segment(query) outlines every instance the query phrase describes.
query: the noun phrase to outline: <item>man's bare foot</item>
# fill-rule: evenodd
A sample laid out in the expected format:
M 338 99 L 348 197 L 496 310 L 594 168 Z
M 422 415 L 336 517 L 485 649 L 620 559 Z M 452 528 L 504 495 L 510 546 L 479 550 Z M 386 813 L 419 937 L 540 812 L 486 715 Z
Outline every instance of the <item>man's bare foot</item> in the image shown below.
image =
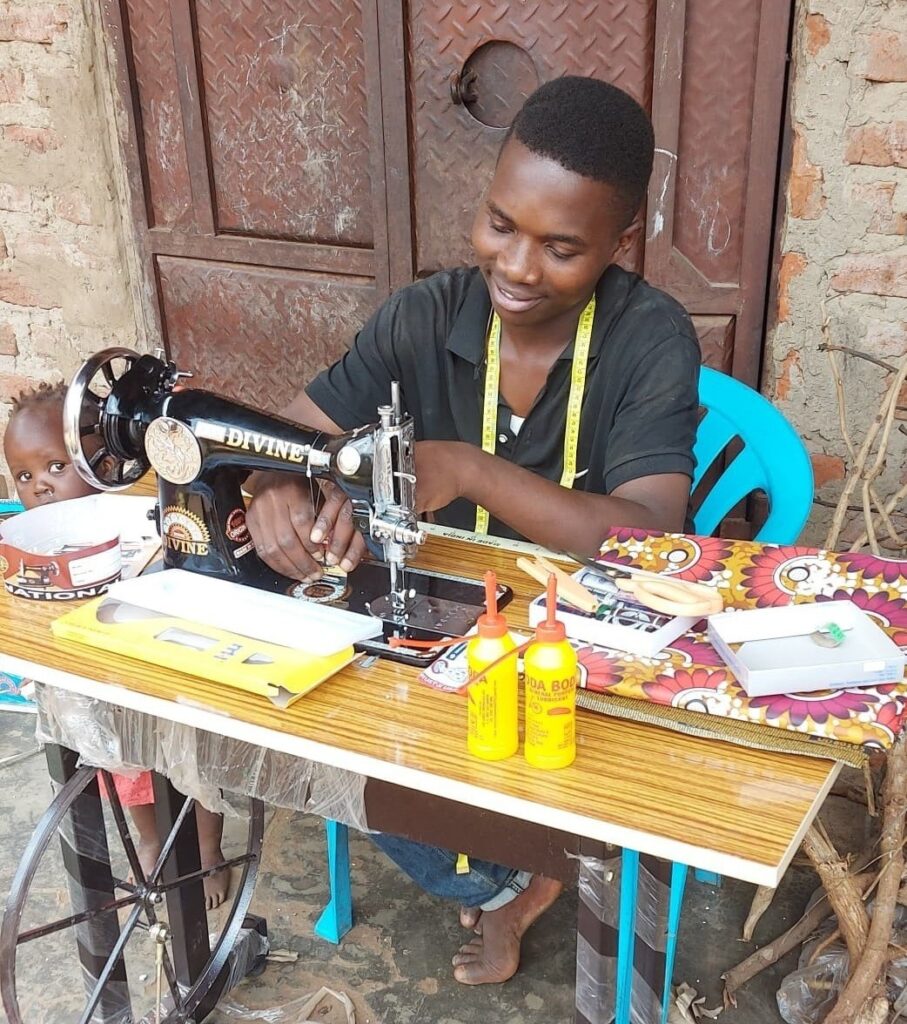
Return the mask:
M 206 910 L 213 910 L 222 904 L 228 895 L 231 881 L 229 869 L 222 869 L 204 878 L 204 888 L 206 899 Z M 218 843 L 213 846 L 201 843 L 200 848 L 201 865 L 202 869 L 206 869 L 224 860 L 224 856 Z
M 459 921 L 461 926 L 466 929 L 474 931 L 477 935 L 482 933 L 481 923 L 482 911 L 480 907 L 464 906 L 460 906 Z
M 452 960 L 456 980 L 464 984 L 475 985 L 487 983 L 499 983 L 511 978 L 519 967 L 521 938 L 530 926 L 555 902 L 563 887 L 558 881 L 535 874 L 525 892 L 498 910 L 483 912 L 482 917 L 482 934 L 463 946 Z

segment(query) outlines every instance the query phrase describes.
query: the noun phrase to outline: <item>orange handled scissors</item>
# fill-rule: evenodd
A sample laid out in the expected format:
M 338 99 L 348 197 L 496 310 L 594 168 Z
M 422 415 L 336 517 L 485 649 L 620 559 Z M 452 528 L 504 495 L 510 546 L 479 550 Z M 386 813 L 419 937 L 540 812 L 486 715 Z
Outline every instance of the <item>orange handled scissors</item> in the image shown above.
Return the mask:
M 609 580 L 621 590 L 630 594 L 640 603 L 656 611 L 675 616 L 708 616 L 722 611 L 724 606 L 722 595 L 716 588 L 670 577 L 631 566 L 594 559 L 571 553 L 568 557 L 600 576 Z

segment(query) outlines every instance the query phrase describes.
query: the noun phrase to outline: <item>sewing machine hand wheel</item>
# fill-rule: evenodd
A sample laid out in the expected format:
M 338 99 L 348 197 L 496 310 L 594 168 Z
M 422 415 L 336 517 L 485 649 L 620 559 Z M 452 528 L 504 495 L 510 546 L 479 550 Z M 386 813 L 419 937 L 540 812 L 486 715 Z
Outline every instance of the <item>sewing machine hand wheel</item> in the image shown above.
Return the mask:
M 118 381 L 129 371 L 140 355 L 129 349 L 116 347 L 102 350 L 84 362 L 74 377 L 64 400 L 64 437 L 68 453 L 77 472 L 87 483 L 101 490 L 110 491 L 124 490 L 137 481 L 149 470 L 149 464 L 140 446 L 141 455 L 135 456 L 136 448 L 130 441 L 127 422 L 109 414 L 108 399 Z

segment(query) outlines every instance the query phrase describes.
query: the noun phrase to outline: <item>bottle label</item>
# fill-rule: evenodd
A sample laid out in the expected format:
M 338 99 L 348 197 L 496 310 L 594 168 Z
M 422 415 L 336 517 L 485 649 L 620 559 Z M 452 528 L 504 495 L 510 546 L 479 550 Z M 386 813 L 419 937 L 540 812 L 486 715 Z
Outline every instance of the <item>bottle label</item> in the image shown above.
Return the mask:
M 573 748 L 575 743 L 575 694 L 577 677 L 576 673 L 566 677 L 547 679 L 527 675 L 525 679 L 526 693 L 526 745 L 550 756 L 560 754 Z

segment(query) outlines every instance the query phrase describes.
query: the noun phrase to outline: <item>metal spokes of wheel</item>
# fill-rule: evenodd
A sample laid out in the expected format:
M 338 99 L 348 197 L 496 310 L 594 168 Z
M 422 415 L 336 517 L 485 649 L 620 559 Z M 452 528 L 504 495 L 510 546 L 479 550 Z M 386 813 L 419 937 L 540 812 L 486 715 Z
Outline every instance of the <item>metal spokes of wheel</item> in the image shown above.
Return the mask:
M 223 987 L 227 963 L 249 906 L 258 869 L 263 833 L 263 804 L 250 799 L 244 852 L 206 868 L 181 872 L 178 851 L 194 833 L 194 800 L 183 798 L 168 835 L 163 840 L 158 860 L 146 878 L 113 781 L 108 773 L 87 766 L 78 769 L 62 787 L 41 818 L 22 857 L 11 886 L 0 930 L 0 995 L 10 1024 L 37 1024 L 22 1017 L 17 986 L 17 960 L 20 952 L 39 940 L 72 930 L 86 994 L 84 1008 L 71 1018 L 73 1024 L 125 1024 L 134 1020 L 126 971 L 126 946 L 138 931 L 157 939 L 157 970 L 167 994 L 166 1015 L 157 1020 L 160 1002 L 153 1017 L 157 1024 L 185 1024 L 202 1005 L 207 1013 Z M 164 939 L 184 925 L 180 901 L 197 890 L 206 876 L 237 867 L 231 905 L 216 912 L 220 928 L 212 947 L 207 945 L 209 920 L 193 920 L 196 947 L 204 941 L 204 951 L 194 948 L 188 967 L 185 956 L 171 956 Z M 23 917 L 44 858 L 48 858 L 44 873 L 53 873 L 61 849 L 72 913 L 23 928 Z M 114 876 L 106 832 L 120 841 L 132 880 Z M 106 830 L 97 787 L 98 776 L 103 778 L 114 828 Z M 144 957 L 150 973 L 155 970 L 154 957 Z M 65 1024 L 56 1015 L 54 1024 Z M 200 901 L 204 918 L 204 895 Z

